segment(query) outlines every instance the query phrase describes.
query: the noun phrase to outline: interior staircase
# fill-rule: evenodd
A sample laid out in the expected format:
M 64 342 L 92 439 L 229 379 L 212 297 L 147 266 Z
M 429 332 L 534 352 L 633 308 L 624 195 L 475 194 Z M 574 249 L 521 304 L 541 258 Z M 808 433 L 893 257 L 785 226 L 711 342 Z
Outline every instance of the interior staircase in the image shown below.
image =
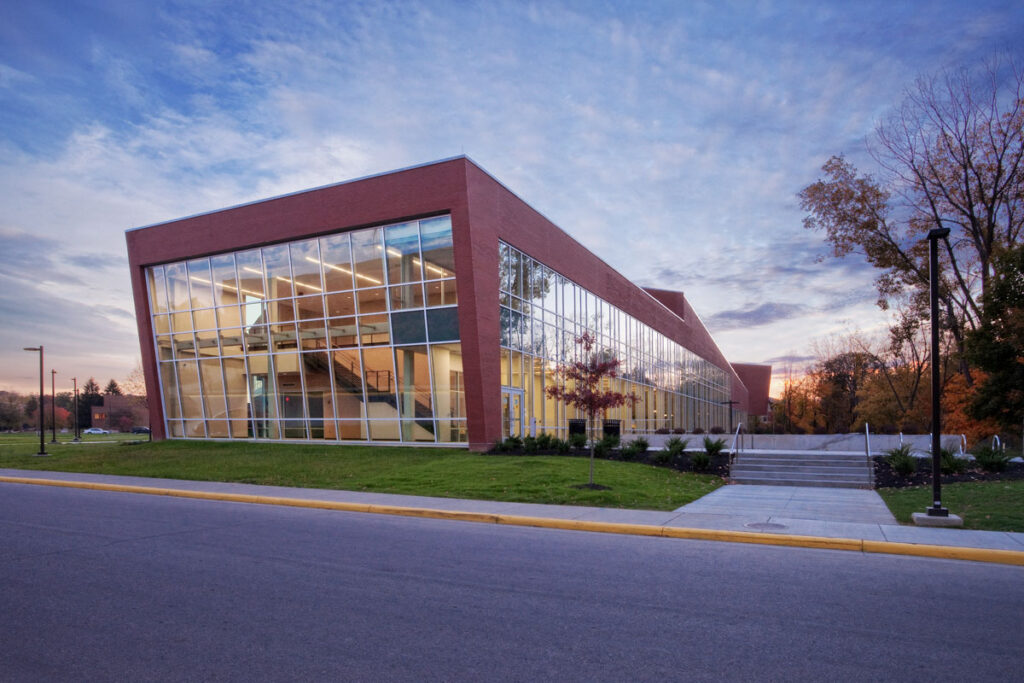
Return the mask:
M 873 468 L 863 452 L 833 451 L 743 450 L 734 458 L 730 471 L 730 478 L 733 483 L 785 486 L 806 486 L 844 488 L 874 488 Z

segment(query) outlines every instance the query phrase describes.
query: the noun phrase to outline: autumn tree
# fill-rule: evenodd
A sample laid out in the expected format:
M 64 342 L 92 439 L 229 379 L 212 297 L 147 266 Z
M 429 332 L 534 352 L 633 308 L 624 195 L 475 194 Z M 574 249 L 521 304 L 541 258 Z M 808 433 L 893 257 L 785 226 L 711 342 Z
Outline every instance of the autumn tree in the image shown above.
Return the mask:
M 857 253 L 881 271 L 875 281 L 882 309 L 902 300 L 919 320 L 927 317 L 928 277 L 926 234 L 933 228 L 951 228 L 950 238 L 941 244 L 942 274 L 939 296 L 945 321 L 962 356 L 966 332 L 979 327 L 983 296 L 990 284 L 1001 276 L 994 254 L 1019 242 L 1024 221 L 1024 75 L 1018 65 L 991 61 L 981 73 L 962 69 L 919 80 L 907 92 L 903 104 L 888 118 L 878 124 L 869 149 L 883 177 L 862 174 L 841 155 L 830 158 L 822 168 L 825 176 L 799 192 L 802 208 L 808 212 L 804 227 L 825 233 L 835 258 Z
M 590 450 L 589 487 L 596 487 L 594 480 L 594 463 L 597 416 L 603 414 L 605 410 L 621 406 L 635 400 L 634 396 L 615 391 L 608 386 L 608 381 L 617 377 L 620 361 L 608 353 L 594 350 L 596 340 L 591 334 L 585 333 L 576 339 L 578 358 L 574 363 L 556 366 L 555 373 L 560 381 L 547 387 L 547 395 L 577 408 L 587 415 L 590 437 Z
M 998 276 L 994 277 L 982 299 L 984 306 L 978 329 L 968 335 L 967 348 L 969 360 L 987 374 L 979 385 L 968 412 L 977 419 L 992 418 L 1004 429 L 1016 432 L 1024 420 L 1024 244 L 996 255 L 994 259 L 998 266 Z

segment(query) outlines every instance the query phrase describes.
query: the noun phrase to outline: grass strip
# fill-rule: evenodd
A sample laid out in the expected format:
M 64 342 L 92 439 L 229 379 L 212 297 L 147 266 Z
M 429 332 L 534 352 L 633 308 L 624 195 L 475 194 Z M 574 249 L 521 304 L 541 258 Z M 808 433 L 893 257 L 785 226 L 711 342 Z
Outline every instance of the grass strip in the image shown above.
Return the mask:
M 944 484 L 942 488 L 942 504 L 953 513 L 962 516 L 965 528 L 978 530 L 1024 532 L 1024 480 L 1006 480 L 1004 481 L 968 482 Z M 902 488 L 884 488 L 877 491 L 900 523 L 910 523 L 912 512 L 922 512 L 932 505 L 932 489 L 930 485 Z
M 679 472 L 637 464 L 597 460 L 595 481 L 611 488 L 607 491 L 574 488 L 587 480 L 588 462 L 585 457 L 483 455 L 460 449 L 341 445 L 325 445 L 237 442 L 175 441 L 128 443 L 47 444 L 52 457 L 34 457 L 39 443 L 19 443 L 0 437 L 0 468 L 74 472 L 316 488 L 531 503 L 580 505 L 632 509 L 673 510 L 708 493 L 724 483 L 719 477 Z

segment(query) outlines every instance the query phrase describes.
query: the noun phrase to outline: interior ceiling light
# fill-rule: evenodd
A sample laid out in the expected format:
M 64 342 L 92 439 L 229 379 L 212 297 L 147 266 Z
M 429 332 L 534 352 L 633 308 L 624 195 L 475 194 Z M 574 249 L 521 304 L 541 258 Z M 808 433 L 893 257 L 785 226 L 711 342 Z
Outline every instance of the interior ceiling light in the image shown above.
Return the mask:
M 304 258 L 310 262 L 341 272 L 351 276 L 353 274 L 352 271 L 344 267 L 323 262 L 313 257 L 308 256 Z M 383 284 L 381 281 L 366 275 L 358 273 L 354 274 L 357 278 L 361 278 L 375 284 L 379 285 Z
M 241 288 L 237 288 L 230 285 L 217 282 L 215 283 L 210 283 L 212 282 L 194 275 L 189 279 L 206 284 L 213 284 L 214 286 L 233 291 L 235 292 L 239 292 L 262 298 L 264 294 Z

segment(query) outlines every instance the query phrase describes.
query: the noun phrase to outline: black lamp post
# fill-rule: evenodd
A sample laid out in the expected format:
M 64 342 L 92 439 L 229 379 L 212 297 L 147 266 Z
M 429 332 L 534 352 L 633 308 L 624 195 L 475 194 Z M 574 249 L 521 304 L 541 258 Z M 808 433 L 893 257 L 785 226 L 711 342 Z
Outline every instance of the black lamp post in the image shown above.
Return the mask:
M 929 247 L 929 256 L 931 336 L 931 372 L 932 394 L 932 445 L 933 505 L 926 510 L 928 517 L 949 517 L 949 511 L 941 505 L 941 421 L 940 398 L 939 343 L 940 323 L 938 301 L 938 240 L 947 238 L 950 232 L 950 228 L 935 228 L 928 233 Z
M 57 443 L 56 434 L 55 409 L 55 376 L 58 372 L 54 369 L 51 369 L 51 427 L 52 439 L 50 443 L 55 444 Z
M 24 347 L 24 351 L 38 352 L 40 361 L 40 372 L 39 379 L 40 383 L 39 400 L 39 423 L 40 445 L 39 452 L 35 455 L 42 456 L 47 456 L 48 454 L 45 449 L 44 421 L 44 348 L 41 344 L 39 347 Z
M 74 442 L 80 442 L 79 427 L 78 400 L 77 377 L 73 378 L 74 394 Z

